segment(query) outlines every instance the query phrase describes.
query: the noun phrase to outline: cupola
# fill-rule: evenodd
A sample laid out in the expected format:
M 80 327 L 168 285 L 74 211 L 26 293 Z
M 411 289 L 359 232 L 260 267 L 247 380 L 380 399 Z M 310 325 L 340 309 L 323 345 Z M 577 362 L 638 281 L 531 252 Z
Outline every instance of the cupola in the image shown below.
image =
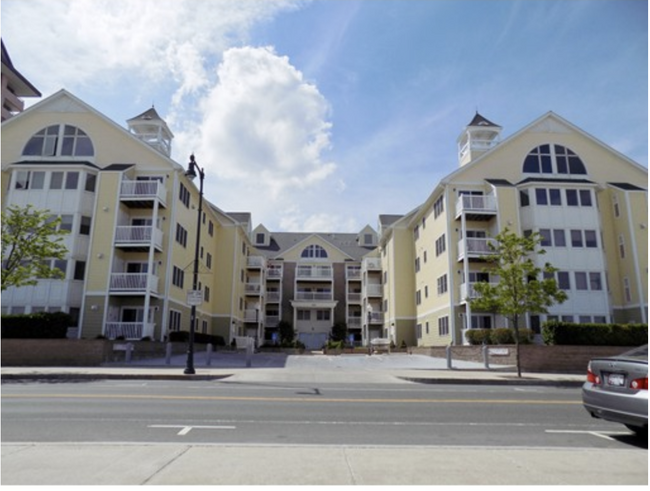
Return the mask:
M 132 118 L 127 121 L 129 131 L 138 138 L 168 157 L 171 155 L 171 143 L 173 135 L 166 123 L 158 114 L 153 105 L 151 108 L 139 115 Z
M 457 140 L 458 146 L 458 151 L 459 165 L 464 166 L 482 155 L 491 149 L 499 143 L 502 127 L 493 123 L 481 115 L 477 111 L 473 119 L 465 128 Z

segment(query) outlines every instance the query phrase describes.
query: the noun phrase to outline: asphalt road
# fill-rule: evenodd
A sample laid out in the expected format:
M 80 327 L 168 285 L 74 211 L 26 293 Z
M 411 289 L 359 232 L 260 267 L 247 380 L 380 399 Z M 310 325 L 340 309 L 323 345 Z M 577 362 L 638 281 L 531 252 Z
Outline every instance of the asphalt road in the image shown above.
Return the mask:
M 212 382 L 184 381 L 17 381 L 2 383 L 2 484 L 232 484 L 333 484 L 501 484 L 647 484 L 647 443 L 638 440 L 622 426 L 591 419 L 581 406 L 579 389 L 544 387 L 422 385 L 408 382 L 365 384 L 226 379 Z
M 2 442 L 151 442 L 352 445 L 464 445 L 622 448 L 640 445 L 623 426 L 592 419 L 582 408 L 579 389 L 543 387 L 455 386 L 432 386 L 406 383 L 385 385 L 266 383 L 238 383 L 225 381 L 207 382 L 137 381 L 105 381 L 66 383 L 5 383 L 2 387 Z

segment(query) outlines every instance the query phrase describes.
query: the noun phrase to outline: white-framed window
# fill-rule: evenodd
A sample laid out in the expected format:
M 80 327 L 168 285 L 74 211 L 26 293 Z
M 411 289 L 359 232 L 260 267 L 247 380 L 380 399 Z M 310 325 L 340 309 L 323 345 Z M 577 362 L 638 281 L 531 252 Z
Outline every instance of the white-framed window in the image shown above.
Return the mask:
M 449 316 L 445 316 L 443 317 L 438 318 L 438 332 L 439 336 L 448 336 L 449 334 Z
M 179 331 L 181 327 L 181 312 L 176 310 L 170 310 L 169 313 L 169 331 Z
M 56 124 L 42 129 L 32 136 L 25 146 L 22 153 L 23 156 L 42 157 L 55 157 L 72 156 L 81 157 L 94 155 L 94 148 L 91 139 L 84 131 L 77 127 L 70 125 L 60 125 Z
M 324 248 L 319 245 L 314 244 L 308 246 L 302 251 L 301 256 L 303 258 L 328 258 L 327 252 Z

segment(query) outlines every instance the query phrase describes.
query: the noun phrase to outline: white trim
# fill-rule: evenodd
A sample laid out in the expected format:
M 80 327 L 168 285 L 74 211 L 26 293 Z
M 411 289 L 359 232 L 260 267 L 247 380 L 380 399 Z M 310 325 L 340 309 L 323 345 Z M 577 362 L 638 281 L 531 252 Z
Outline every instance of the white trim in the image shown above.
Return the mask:
M 624 193 L 626 203 L 628 220 L 628 225 L 630 233 L 633 265 L 634 263 L 633 271 L 635 271 L 635 275 L 637 286 L 637 294 L 640 304 L 642 304 L 641 298 L 642 300 L 644 298 L 643 285 L 641 279 L 636 237 L 632 216 L 631 204 L 629 198 L 629 192 Z M 647 323 L 646 308 L 640 308 L 641 322 L 643 324 Z

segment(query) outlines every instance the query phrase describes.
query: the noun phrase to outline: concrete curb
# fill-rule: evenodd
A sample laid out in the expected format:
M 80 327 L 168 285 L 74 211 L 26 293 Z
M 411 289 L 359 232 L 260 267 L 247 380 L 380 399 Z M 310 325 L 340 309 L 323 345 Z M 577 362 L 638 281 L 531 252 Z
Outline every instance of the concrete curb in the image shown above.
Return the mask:
M 423 384 L 452 385 L 496 385 L 503 386 L 507 385 L 526 386 L 541 386 L 556 387 L 577 388 L 582 387 L 583 381 L 561 380 L 549 380 L 533 379 L 522 377 L 522 379 L 466 379 L 460 378 L 456 379 L 448 378 L 428 378 L 406 377 L 399 376 L 396 378 L 411 382 Z

